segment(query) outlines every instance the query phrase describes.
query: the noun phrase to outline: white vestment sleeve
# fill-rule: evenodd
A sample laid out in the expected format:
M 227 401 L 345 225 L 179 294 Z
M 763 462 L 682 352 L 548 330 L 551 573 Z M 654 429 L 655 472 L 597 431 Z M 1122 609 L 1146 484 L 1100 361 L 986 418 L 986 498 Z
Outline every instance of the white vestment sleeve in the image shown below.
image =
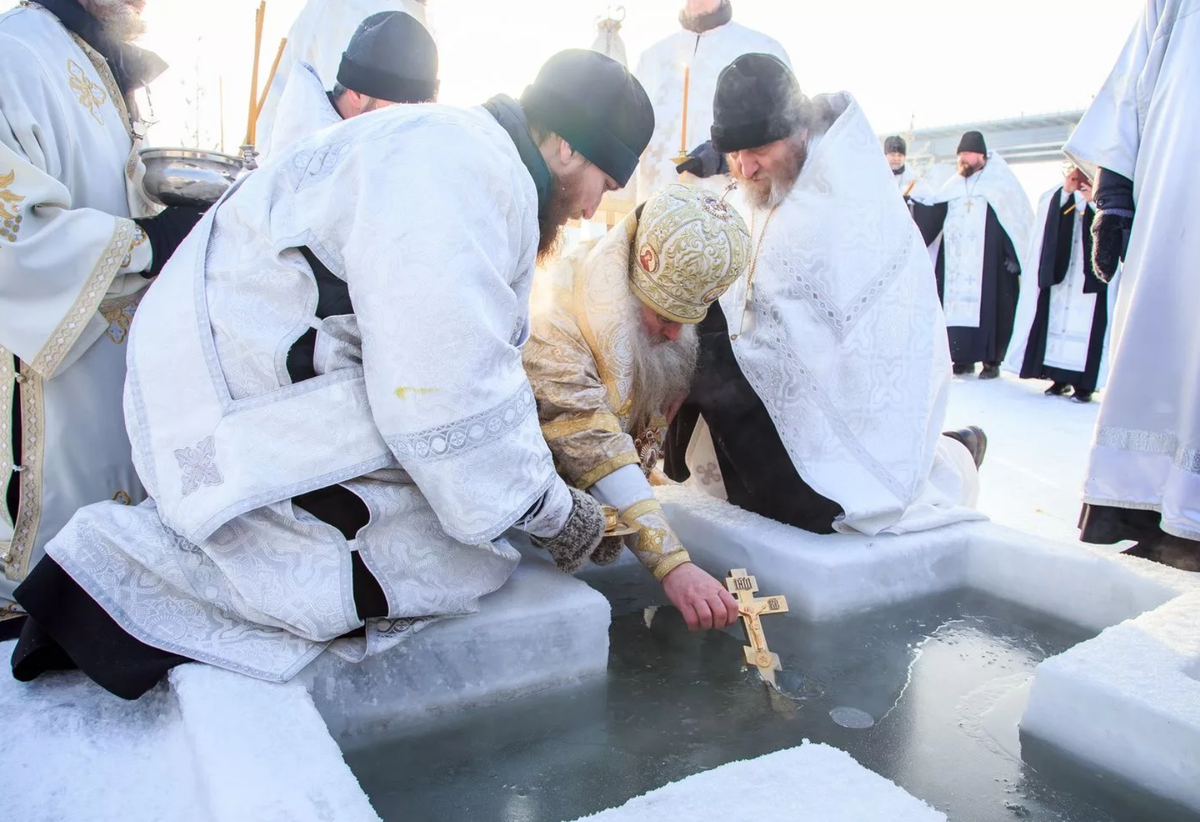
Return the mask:
M 498 147 L 492 139 L 485 146 L 476 140 L 450 164 L 429 159 L 361 170 L 375 179 L 362 190 L 387 193 L 387 198 L 358 197 L 343 252 L 350 292 L 362 334 L 364 375 L 373 417 L 387 444 L 422 491 L 448 534 L 469 545 L 493 539 L 524 516 L 559 480 L 542 434 L 518 344 L 524 340 L 537 236 L 530 213 L 532 185 L 510 144 Z M 442 144 L 455 142 L 456 134 L 448 129 Z
M 1093 181 L 1098 167 L 1107 168 L 1133 180 L 1142 131 L 1166 41 L 1153 42 L 1164 0 L 1146 0 L 1145 7 L 1122 52 L 1104 85 L 1089 107 L 1064 148 L 1065 152 Z
M 70 167 L 69 154 L 88 149 L 74 144 L 72 125 L 56 96 L 43 92 L 62 83 L 61 78 L 51 78 L 29 49 L 13 38 L 0 36 L 0 71 L 4 92 L 0 97 L 0 322 L 0 343 L 47 379 L 69 365 L 108 328 L 110 322 L 97 312 L 105 298 L 124 296 L 145 287 L 147 280 L 136 275 L 127 279 L 120 275 L 141 232 L 132 220 L 87 208 L 75 208 L 68 188 L 57 177 Z
M 597 481 L 588 491 L 602 504 L 614 507 L 621 511 L 625 510 L 640 502 L 656 499 L 653 490 L 639 465 L 626 465 Z

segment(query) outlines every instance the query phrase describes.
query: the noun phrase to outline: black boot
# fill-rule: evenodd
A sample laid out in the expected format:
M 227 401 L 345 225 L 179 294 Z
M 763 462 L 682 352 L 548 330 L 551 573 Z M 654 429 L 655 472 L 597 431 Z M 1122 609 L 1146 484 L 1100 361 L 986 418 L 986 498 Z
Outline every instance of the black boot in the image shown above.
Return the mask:
M 991 362 L 989 363 L 985 363 L 979 375 L 979 379 L 984 380 L 995 379 L 1000 376 L 1000 363 L 996 362 Z
M 961 443 L 968 449 L 977 468 L 981 467 L 987 450 L 988 440 L 984 431 L 979 426 L 970 426 L 956 431 L 944 432 L 943 436 L 953 439 Z
M 1190 572 L 1200 572 L 1200 543 L 1164 533 L 1140 542 L 1122 553 L 1156 562 Z
M 953 363 L 953 374 L 957 376 L 974 375 L 976 363 Z
M 1093 391 L 1085 391 L 1075 390 L 1072 398 L 1075 402 L 1082 403 L 1089 403 L 1092 401 Z
M 1072 388 L 1068 383 L 1055 381 L 1044 393 L 1048 396 L 1065 396 L 1071 393 Z

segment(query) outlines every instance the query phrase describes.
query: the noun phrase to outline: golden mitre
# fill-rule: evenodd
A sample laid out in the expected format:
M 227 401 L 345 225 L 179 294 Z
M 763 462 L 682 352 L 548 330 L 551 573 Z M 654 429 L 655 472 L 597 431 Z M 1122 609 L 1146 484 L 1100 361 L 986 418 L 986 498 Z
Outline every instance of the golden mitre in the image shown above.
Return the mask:
M 673 183 L 663 189 L 646 202 L 642 210 L 631 251 L 630 270 L 631 288 L 640 300 L 664 318 L 686 324 L 698 323 L 705 317 L 709 306 L 721 296 L 744 271 L 749 257 L 750 237 L 744 221 L 732 207 L 705 189 Z

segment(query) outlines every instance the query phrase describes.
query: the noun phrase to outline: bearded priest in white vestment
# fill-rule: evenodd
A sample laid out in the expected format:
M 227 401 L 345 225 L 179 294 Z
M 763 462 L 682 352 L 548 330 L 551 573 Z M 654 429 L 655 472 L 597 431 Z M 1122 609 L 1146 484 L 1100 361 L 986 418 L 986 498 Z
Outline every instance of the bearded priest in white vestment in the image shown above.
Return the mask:
M 1053 384 L 1044 392 L 1049 396 L 1067 396 L 1079 403 L 1091 402 L 1094 391 L 1103 386 L 1107 370 L 1108 321 L 1117 289 L 1094 275 L 1092 260 L 1093 191 L 1090 182 L 1080 169 L 1070 166 L 1063 184 L 1046 192 L 1041 199 L 1030 248 L 1026 251 L 1022 267 L 1025 280 L 1022 286 L 1013 340 L 1003 367 L 1024 379 L 1051 379 Z
M 1200 0 L 1148 0 L 1110 76 L 1065 147 L 1065 153 L 1095 180 L 1094 264 L 1097 276 L 1111 280 L 1123 256 L 1112 334 L 1111 372 L 1098 420 L 1084 490 L 1082 540 L 1104 544 L 1130 539 L 1139 542 L 1129 553 L 1200 571 L 1200 337 L 1196 317 L 1200 299 L 1200 234 L 1191 211 L 1200 182 L 1200 166 L 1194 160 L 1200 132 L 1195 106 L 1200 90 Z
M 1021 256 L 1028 247 L 1034 220 L 1034 212 L 1021 185 L 999 153 L 989 152 L 982 134 L 974 131 L 963 134 L 958 149 L 958 172 L 927 202 L 934 208 L 913 213 L 925 237 L 934 237 L 936 256 L 935 271 L 949 333 L 951 355 L 956 375 L 971 375 L 982 361 L 981 379 L 997 378 L 1012 336 L 1021 282 Z
M 166 69 L 161 59 L 130 44 L 144 31 L 140 2 L 121 0 L 48 0 L 22 5 L 0 15 L 0 572 L 0 638 L 19 629 L 20 613 L 12 592 L 42 555 L 46 544 L 81 506 L 104 500 L 138 503 L 145 496 L 133 466 L 121 408 L 128 329 L 142 292 L 200 215 L 195 209 L 169 209 L 159 216 L 140 188 L 144 169 L 137 155 L 145 125 L 139 118 L 132 94 Z
M 294 71 L 303 63 L 311 67 L 325 88 L 332 88 L 347 45 L 360 25 L 369 17 L 380 12 L 398 11 L 407 13 L 428 29 L 430 25 L 426 0 L 307 0 L 288 32 L 286 44 L 274 77 L 266 92 L 262 110 L 256 124 L 256 140 L 260 146 L 271 146 L 272 134 L 284 92 Z
M 790 70 L 774 56 L 743 55 L 721 73 L 714 106 L 713 146 L 726 153 L 741 188 L 751 230 L 751 258 L 746 277 L 724 294 L 700 326 L 701 360 L 692 390 L 669 435 L 667 470 L 676 481 L 695 473 L 703 490 L 720 484 L 730 503 L 812 532 L 906 533 L 982 517 L 972 508 L 977 492 L 977 467 L 987 442 L 977 427 L 941 436 L 950 382 L 950 363 L 944 323 L 925 246 L 902 202 L 869 123 L 853 97 L 844 93 L 805 98 Z M 687 451 L 698 415 L 711 431 L 711 456 L 699 461 L 702 449 Z
M 262 152 L 263 159 L 283 151 L 295 142 L 343 120 L 392 105 L 436 101 L 438 86 L 438 54 L 435 42 L 423 25 L 404 12 L 390 11 L 376 13 L 363 21 L 347 45 L 338 68 L 337 81 L 329 92 L 313 66 L 302 62 L 294 68 L 283 94 L 268 145 L 264 144 Z
M 192 232 L 144 300 L 131 336 L 125 402 L 135 461 L 151 499 L 136 508 L 109 503 L 84 507 L 60 533 L 15 596 L 30 614 L 13 655 L 13 675 L 23 680 L 72 664 L 122 698 L 140 697 L 173 666 L 190 658 L 274 682 L 289 679 L 327 647 L 352 660 L 387 648 L 436 619 L 475 612 L 479 598 L 504 585 L 520 557 L 501 535 L 512 526 L 525 531 L 566 571 L 585 563 L 605 533 L 605 514 L 593 498 L 562 483 L 544 440 L 519 348 L 528 335 L 528 299 L 536 256 L 550 249 L 566 220 L 591 215 L 603 194 L 626 183 L 654 126 L 649 100 L 621 65 L 592 51 L 566 51 L 551 58 L 518 102 L 502 96 L 469 111 L 434 105 L 391 107 L 320 132 L 239 181 Z
M 720 193 L 728 182 L 723 157 L 709 145 L 709 130 L 713 121 L 712 102 L 719 72 L 739 55 L 755 52 L 770 53 L 789 63 L 785 49 L 773 38 L 734 22 L 731 0 L 687 0 L 679 15 L 681 30 L 649 47 L 639 58 L 635 72 L 650 96 L 656 115 L 655 133 L 639 164 L 635 188 L 627 198 L 637 202 L 646 201 L 664 186 L 679 181 L 680 170 L 673 159 L 682 151 L 693 155 L 681 168 L 696 177 L 707 179 L 704 185 Z M 684 130 L 685 66 L 688 74 L 686 136 Z
M 737 605 L 723 585 L 692 563 L 655 498 L 648 477 L 656 470 L 669 420 L 688 393 L 698 351 L 697 325 L 714 301 L 743 273 L 748 257 L 748 234 L 741 216 L 714 195 L 699 188 L 674 184 L 661 190 L 600 240 L 583 244 L 536 283 L 532 335 L 524 350 L 524 361 L 537 401 L 542 428 L 562 477 L 617 511 L 621 521 L 636 532 L 626 538 L 610 537 L 592 559 L 601 564 L 615 559 L 626 543 L 662 586 L 691 629 L 722 629 L 738 618 Z

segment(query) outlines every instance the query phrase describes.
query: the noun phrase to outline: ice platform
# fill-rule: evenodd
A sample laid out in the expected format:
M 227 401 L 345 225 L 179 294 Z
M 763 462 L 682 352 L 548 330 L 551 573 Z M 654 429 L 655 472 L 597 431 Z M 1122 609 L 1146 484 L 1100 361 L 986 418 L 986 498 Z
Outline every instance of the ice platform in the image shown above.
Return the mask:
M 609 603 L 584 583 L 558 572 L 548 560 L 528 554 L 504 587 L 482 600 L 478 615 L 435 623 L 389 651 L 354 665 L 326 652 L 296 678 L 306 684 L 332 735 L 346 749 L 390 735 L 398 728 L 430 720 L 447 713 L 491 705 L 540 691 L 603 676 L 608 662 Z
M 327 653 L 286 686 L 266 683 L 202 665 L 174 668 L 167 681 L 136 702 L 120 701 L 76 672 L 49 675 L 27 685 L 0 674 L 0 722 L 9 756 L 6 818 L 28 822 L 157 822 L 164 819 L 192 822 L 378 822 L 379 818 L 344 761 L 341 749 L 441 714 L 489 705 L 603 675 L 608 657 L 609 604 L 601 595 L 541 559 L 527 557 L 502 589 L 483 599 L 477 615 L 436 623 L 393 650 L 355 666 Z M 7 660 L 15 643 L 0 644 L 0 655 Z

